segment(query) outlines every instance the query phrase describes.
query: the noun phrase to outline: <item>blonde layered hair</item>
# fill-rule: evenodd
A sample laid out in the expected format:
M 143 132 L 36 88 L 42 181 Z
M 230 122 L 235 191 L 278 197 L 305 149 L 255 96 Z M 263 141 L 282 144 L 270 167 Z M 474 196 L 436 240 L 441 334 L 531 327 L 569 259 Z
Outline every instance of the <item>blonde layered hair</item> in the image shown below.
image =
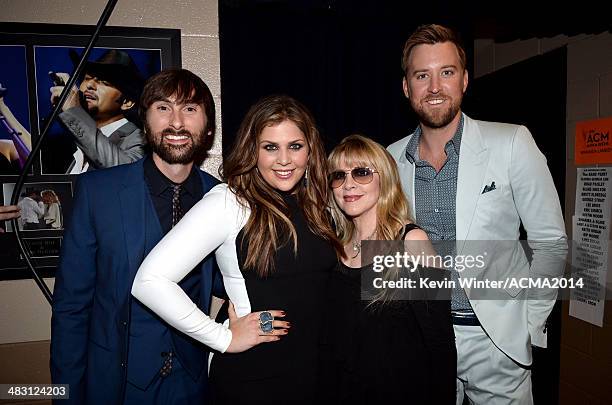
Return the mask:
M 296 230 L 289 217 L 289 209 L 281 194 L 267 183 L 257 169 L 259 136 L 266 127 L 277 125 L 285 121 L 292 121 L 304 135 L 309 151 L 307 170 L 307 180 L 301 179 L 296 186 L 296 197 L 310 230 L 317 235 L 331 243 L 339 255 L 343 255 L 343 249 L 336 237 L 326 210 L 330 192 L 327 182 L 327 167 L 324 148 L 313 118 L 309 111 L 295 99 L 282 95 L 274 95 L 262 99 L 252 106 L 243 120 L 229 156 L 224 160 L 222 176 L 230 188 L 237 196 L 239 201 L 250 209 L 251 213 L 244 229 L 247 246 L 247 255 L 244 268 L 255 270 L 259 276 L 264 277 L 274 272 L 274 256 L 279 247 L 292 240 L 294 253 L 299 248 Z M 283 234 L 288 234 L 288 238 L 282 238 Z
M 368 167 L 378 172 L 380 188 L 380 193 L 376 208 L 377 222 L 374 240 L 397 240 L 401 238 L 401 232 L 405 225 L 412 222 L 409 204 L 402 190 L 396 162 L 386 149 L 376 142 L 366 137 L 359 135 L 350 135 L 342 140 L 339 145 L 335 147 L 329 156 L 328 161 L 330 172 L 341 170 L 343 165 L 349 168 L 360 167 Z M 353 221 L 341 210 L 332 196 L 330 205 L 338 237 L 345 246 L 352 240 L 355 229 Z M 374 311 L 381 310 L 384 305 L 390 303 L 398 296 L 394 290 L 385 288 L 372 296 L 367 307 Z M 398 280 L 400 274 L 398 267 L 390 267 L 382 274 L 383 280 Z
M 378 172 L 380 183 L 380 195 L 376 207 L 377 221 L 375 235 L 377 240 L 394 240 L 398 238 L 400 232 L 404 225 L 411 222 L 411 215 L 408 202 L 402 190 L 399 175 L 395 161 L 386 149 L 376 142 L 366 137 L 359 135 L 350 135 L 342 140 L 331 152 L 328 159 L 330 173 L 336 170 L 340 170 L 343 165 L 350 168 L 357 167 L 368 167 Z M 330 203 L 333 218 L 336 225 L 336 232 L 342 244 L 346 245 L 352 240 L 355 227 L 352 220 L 340 208 L 331 194 Z
M 54 191 L 49 189 L 50 190 L 44 190 L 41 192 L 41 196 L 43 199 L 47 199 L 49 202 L 50 203 L 58 203 L 59 205 L 59 199 L 57 195 Z

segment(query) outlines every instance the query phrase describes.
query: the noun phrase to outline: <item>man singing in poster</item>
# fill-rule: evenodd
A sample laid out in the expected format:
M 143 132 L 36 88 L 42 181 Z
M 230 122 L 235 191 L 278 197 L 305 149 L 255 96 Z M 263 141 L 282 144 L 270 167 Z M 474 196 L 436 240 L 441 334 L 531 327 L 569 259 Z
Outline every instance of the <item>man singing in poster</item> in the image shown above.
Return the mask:
M 77 174 L 91 170 L 119 165 L 136 161 L 144 155 L 144 140 L 141 130 L 126 118 L 129 111 L 137 109 L 136 105 L 142 86 L 142 78 L 136 65 L 128 53 L 120 50 L 110 49 L 94 62 L 87 62 L 84 77 L 78 89 L 74 86 L 63 107 L 59 118 L 72 134 L 77 145 L 77 149 L 73 156 L 73 160 L 67 170 L 66 174 Z M 49 72 L 55 86 L 51 87 L 51 102 L 56 103 L 70 76 L 66 73 Z M 74 62 L 79 59 L 76 53 L 72 51 L 70 55 Z

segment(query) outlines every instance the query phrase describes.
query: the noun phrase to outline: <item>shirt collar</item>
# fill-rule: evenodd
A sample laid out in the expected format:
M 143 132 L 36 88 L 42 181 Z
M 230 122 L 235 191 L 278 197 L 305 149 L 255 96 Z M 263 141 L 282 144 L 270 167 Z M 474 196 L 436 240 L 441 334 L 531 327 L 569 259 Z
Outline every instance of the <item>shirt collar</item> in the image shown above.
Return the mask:
M 145 177 L 146 179 L 152 194 L 156 195 L 160 195 L 165 192 L 166 189 L 176 184 L 166 177 L 156 166 L 151 155 L 148 155 L 145 159 L 143 163 Z M 181 185 L 184 191 L 197 198 L 199 176 L 196 170 L 198 170 L 194 165 L 188 177 Z
M 109 124 L 103 126 L 99 128 L 102 133 L 107 137 L 109 137 L 118 129 L 122 126 L 129 122 L 126 118 L 122 118 Z
M 459 155 L 462 136 L 464 124 L 464 117 L 462 113 L 461 116 L 459 124 L 453 137 L 449 142 L 450 143 L 451 143 L 454 148 L 457 155 Z
M 419 160 L 418 151 L 418 147 L 422 131 L 419 125 L 415 130 L 411 138 L 406 147 L 405 154 L 410 163 L 414 163 L 415 161 Z M 459 155 L 463 129 L 464 125 L 464 117 L 461 113 L 461 118 L 455 133 L 451 139 L 447 142 L 447 146 L 452 145 L 457 155 Z
M 418 146 L 420 138 L 421 132 L 420 125 L 415 130 L 413 134 L 406 147 L 405 155 L 410 163 L 414 163 L 418 158 Z

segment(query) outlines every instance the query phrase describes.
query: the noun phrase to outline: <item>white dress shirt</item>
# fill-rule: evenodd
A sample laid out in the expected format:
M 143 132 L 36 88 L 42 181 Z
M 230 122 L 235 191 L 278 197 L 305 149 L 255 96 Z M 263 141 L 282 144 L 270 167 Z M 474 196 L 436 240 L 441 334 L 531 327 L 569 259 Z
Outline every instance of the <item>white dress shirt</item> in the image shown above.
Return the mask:
M 33 199 L 29 197 L 25 197 L 20 202 L 19 200 L 18 205 L 21 210 L 21 214 L 20 221 L 22 225 L 26 223 L 33 223 L 38 224 L 40 219 L 44 214 L 44 204 L 41 202 L 37 202 Z

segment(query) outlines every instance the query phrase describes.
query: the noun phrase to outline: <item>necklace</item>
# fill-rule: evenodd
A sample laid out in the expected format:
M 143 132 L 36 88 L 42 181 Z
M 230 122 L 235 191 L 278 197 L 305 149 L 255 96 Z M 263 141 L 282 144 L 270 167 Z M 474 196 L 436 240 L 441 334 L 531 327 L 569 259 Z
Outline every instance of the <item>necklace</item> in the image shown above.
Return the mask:
M 355 252 L 354 256 L 352 256 L 352 258 L 356 258 L 361 252 L 361 240 L 355 240 L 351 242 L 352 244 L 352 248 L 353 252 Z M 366 238 L 365 240 L 371 240 L 371 239 L 376 233 L 376 231 L 374 231 L 371 235 Z

